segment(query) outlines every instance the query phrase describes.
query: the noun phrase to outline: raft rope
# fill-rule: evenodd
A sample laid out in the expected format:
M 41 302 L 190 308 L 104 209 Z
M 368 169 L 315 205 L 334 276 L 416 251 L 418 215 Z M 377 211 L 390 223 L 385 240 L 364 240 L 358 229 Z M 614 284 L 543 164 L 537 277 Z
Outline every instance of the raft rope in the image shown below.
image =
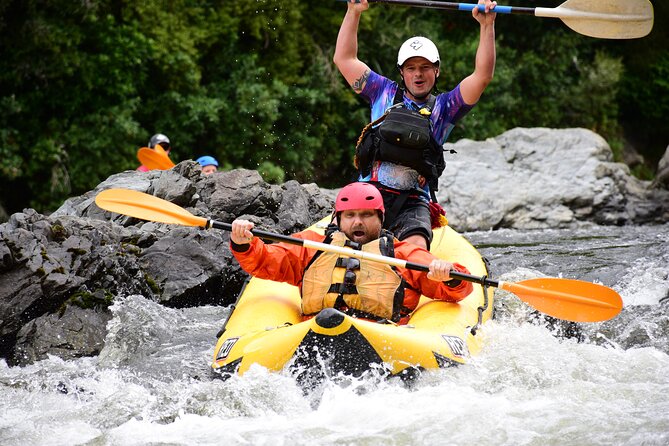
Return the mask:
M 476 324 L 470 329 L 471 335 L 476 335 L 478 330 L 482 324 L 483 313 L 488 309 L 489 303 L 488 289 L 490 286 L 486 282 L 487 276 L 483 275 L 482 278 L 483 287 L 484 301 L 483 305 L 477 308 L 478 315 L 478 319 Z

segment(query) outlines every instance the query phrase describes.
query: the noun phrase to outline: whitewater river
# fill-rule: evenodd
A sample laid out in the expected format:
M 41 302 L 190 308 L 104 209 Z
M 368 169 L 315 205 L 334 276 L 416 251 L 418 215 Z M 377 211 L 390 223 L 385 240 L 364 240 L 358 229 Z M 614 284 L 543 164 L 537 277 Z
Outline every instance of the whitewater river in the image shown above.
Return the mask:
M 485 325 L 486 348 L 467 366 L 426 373 L 412 389 L 397 383 L 369 379 L 342 386 L 327 383 L 319 396 L 305 396 L 289 376 L 257 369 L 224 382 L 211 379 L 209 368 L 217 331 L 228 312 L 228 308 L 206 307 L 177 310 L 163 307 L 136 295 L 116 302 L 105 347 L 100 357 L 66 361 L 54 357 L 24 368 L 11 368 L 0 361 L 0 445 L 378 445 L 669 445 L 669 242 L 669 225 L 658 227 L 597 227 L 581 230 L 515 231 L 475 232 L 466 235 L 490 259 L 495 277 L 513 281 L 537 275 L 560 276 L 600 282 L 617 290 L 627 306 L 615 320 L 602 324 L 583 324 L 580 342 L 573 338 L 558 338 L 547 326 L 530 323 L 523 305 L 500 307 L 495 320 Z

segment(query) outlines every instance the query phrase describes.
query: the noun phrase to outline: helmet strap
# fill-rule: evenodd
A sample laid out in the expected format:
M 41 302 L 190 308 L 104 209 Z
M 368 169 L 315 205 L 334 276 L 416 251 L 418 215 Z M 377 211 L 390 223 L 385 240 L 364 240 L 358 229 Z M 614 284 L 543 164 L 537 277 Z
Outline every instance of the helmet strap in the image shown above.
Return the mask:
M 338 226 L 339 224 L 339 213 L 335 210 L 333 210 L 331 217 L 331 219 L 329 225 L 334 225 Z M 335 222 L 336 219 L 336 224 Z

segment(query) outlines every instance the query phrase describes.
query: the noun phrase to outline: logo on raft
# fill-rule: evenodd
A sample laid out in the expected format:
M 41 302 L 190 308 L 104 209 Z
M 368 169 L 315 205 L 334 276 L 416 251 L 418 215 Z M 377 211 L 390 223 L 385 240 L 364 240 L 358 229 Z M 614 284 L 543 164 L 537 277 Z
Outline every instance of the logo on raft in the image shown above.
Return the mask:
M 231 351 L 233 347 L 239 339 L 239 337 L 233 337 L 235 338 L 230 338 L 226 340 L 225 340 L 220 349 L 216 358 L 216 360 L 223 360 L 227 358 Z
M 469 356 L 469 352 L 466 344 L 464 340 L 456 336 L 446 335 L 442 335 L 442 337 L 446 342 L 449 346 L 454 356 L 464 358 Z

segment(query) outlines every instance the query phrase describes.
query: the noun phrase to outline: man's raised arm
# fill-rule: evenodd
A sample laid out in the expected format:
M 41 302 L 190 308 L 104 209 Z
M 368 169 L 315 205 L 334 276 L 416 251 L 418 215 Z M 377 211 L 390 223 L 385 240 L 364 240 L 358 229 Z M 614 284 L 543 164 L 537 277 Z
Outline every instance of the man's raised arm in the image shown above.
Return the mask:
M 357 36 L 360 17 L 363 11 L 369 8 L 367 0 L 360 0 L 360 3 L 355 3 L 355 0 L 349 0 L 347 11 L 340 28 L 336 44 L 335 52 L 333 60 L 340 72 L 351 86 L 356 93 L 360 93 L 364 87 L 369 76 L 370 70 L 366 64 L 358 59 L 358 40 Z

